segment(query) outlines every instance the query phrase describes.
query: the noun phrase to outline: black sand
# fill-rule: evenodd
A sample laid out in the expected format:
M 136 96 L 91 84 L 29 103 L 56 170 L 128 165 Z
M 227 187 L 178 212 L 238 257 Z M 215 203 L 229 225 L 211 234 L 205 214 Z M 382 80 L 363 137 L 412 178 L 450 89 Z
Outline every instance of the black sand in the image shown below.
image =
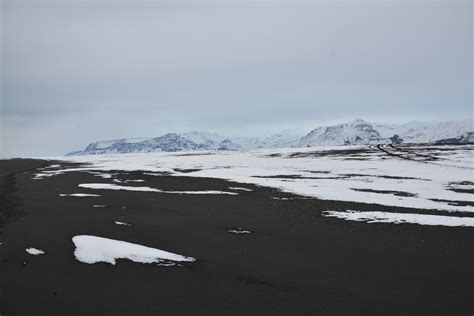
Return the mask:
M 146 186 L 170 190 L 202 190 L 207 189 L 229 191 L 228 187 L 250 187 L 253 192 L 237 191 L 240 195 L 186 195 L 82 189 L 76 186 L 81 183 L 111 183 L 111 179 L 103 179 L 88 173 L 70 173 L 40 180 L 32 180 L 35 169 L 55 162 L 27 160 L 0 161 L 0 205 L 7 206 L 0 209 L 0 284 L 0 315 L 47 315 L 80 314 L 84 315 L 231 314 L 388 314 L 405 315 L 414 314 L 471 315 L 474 311 L 474 229 L 410 225 L 370 224 L 322 217 L 321 212 L 328 209 L 388 210 L 381 206 L 298 198 L 269 189 L 211 179 L 144 175 L 138 172 L 118 175 L 120 179 L 146 179 L 144 183 L 127 183 L 127 185 Z M 137 243 L 197 258 L 197 262 L 180 267 L 160 267 L 119 260 L 115 266 L 103 263 L 89 265 L 76 261 L 72 236 L 88 234 Z M 98 193 L 102 197 L 58 197 L 62 193 Z M 45 256 L 31 256 L 23 250 L 30 246 L 45 250 Z M 227 229 L 240 228 L 251 230 L 251 234 L 230 234 Z M 130 223 L 133 227 L 115 225 L 114 220 Z M 107 208 L 94 208 L 93 204 L 105 204 Z M 277 200 L 270 197 L 285 197 L 291 200 Z

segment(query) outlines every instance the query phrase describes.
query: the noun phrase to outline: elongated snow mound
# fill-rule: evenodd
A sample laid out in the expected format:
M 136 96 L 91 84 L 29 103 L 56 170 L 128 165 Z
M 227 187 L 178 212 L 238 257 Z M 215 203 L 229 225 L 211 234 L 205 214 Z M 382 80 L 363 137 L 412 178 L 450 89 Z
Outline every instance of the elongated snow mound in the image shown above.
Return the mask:
M 405 223 L 412 224 L 435 226 L 445 226 L 454 227 L 458 226 L 465 227 L 474 227 L 474 218 L 470 217 L 460 217 L 436 215 L 400 213 L 396 213 L 376 211 L 357 211 L 350 210 L 346 211 L 329 211 L 323 212 L 323 215 L 327 217 L 334 217 L 351 221 L 360 221 L 370 223 L 382 223 L 405 224 Z
M 234 195 L 238 195 L 237 193 L 231 192 L 213 190 L 199 191 L 166 191 L 158 189 L 147 187 L 139 187 L 119 185 L 106 183 L 86 183 L 77 185 L 82 188 L 95 189 L 119 190 L 134 191 L 153 192 L 173 194 L 221 194 Z
M 28 254 L 37 256 L 38 255 L 42 255 L 46 253 L 43 250 L 31 247 L 28 248 L 25 249 L 25 250 Z
M 70 194 L 59 194 L 59 196 L 64 197 L 72 196 L 73 197 L 100 197 L 100 195 L 94 194 L 77 193 L 74 193 Z
M 117 259 L 127 259 L 139 263 L 161 263 L 169 261 L 178 262 L 192 262 L 196 260 L 195 258 L 183 256 L 181 255 L 157 249 L 123 241 L 115 240 L 102 237 L 87 235 L 79 235 L 72 238 L 72 240 L 76 247 L 74 254 L 77 260 L 84 263 L 91 264 L 102 262 L 108 263 L 115 265 Z

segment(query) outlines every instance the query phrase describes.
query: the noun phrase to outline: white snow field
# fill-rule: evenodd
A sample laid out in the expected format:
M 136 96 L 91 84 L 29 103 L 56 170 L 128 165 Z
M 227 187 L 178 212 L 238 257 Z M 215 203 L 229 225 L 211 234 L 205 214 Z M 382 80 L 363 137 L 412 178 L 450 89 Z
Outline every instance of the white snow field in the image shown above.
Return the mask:
M 43 250 L 31 247 L 28 248 L 25 249 L 25 250 L 28 254 L 37 256 L 38 255 L 42 255 L 46 253 Z
M 419 160 L 404 159 L 389 155 L 373 146 L 349 146 L 252 150 L 248 151 L 214 151 L 134 154 L 61 157 L 54 159 L 72 162 L 83 163 L 84 167 L 39 172 L 34 178 L 41 178 L 75 171 L 108 173 L 142 170 L 147 174 L 159 176 L 164 172 L 172 176 L 203 177 L 217 178 L 242 183 L 276 188 L 282 191 L 325 200 L 348 201 L 436 211 L 474 213 L 474 195 L 465 190 L 472 190 L 474 183 L 473 145 L 440 146 L 418 146 L 408 148 L 421 155 L 406 154 Z M 164 193 L 160 190 L 148 187 L 137 187 L 103 184 L 81 184 L 82 188 L 140 190 Z M 426 160 L 422 155 L 433 155 L 438 160 Z M 165 193 L 190 193 L 195 194 L 200 191 L 183 192 L 167 191 Z M 178 170 L 189 170 L 183 173 Z M 236 189 L 235 185 L 228 189 Z
M 117 259 L 127 259 L 139 263 L 171 263 L 166 265 L 177 262 L 194 262 L 196 258 L 188 257 L 173 253 L 132 243 L 95 236 L 87 235 L 79 235 L 71 238 L 76 248 L 74 254 L 77 260 L 84 263 L 91 264 L 102 262 L 108 263 L 115 265 Z

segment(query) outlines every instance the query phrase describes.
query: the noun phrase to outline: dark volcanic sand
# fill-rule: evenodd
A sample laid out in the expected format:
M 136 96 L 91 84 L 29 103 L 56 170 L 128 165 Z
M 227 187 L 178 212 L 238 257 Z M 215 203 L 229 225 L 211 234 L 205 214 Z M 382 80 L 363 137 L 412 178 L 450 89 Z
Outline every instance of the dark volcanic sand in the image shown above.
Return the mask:
M 0 161 L 1 202 L 14 208 L 0 225 L 0 315 L 113 314 L 143 315 L 152 314 L 428 314 L 472 315 L 474 311 L 474 229 L 410 225 L 370 224 L 322 217 L 321 212 L 328 209 L 393 210 L 408 211 L 380 206 L 307 199 L 275 200 L 270 197 L 296 197 L 269 189 L 211 179 L 144 175 L 138 172 L 118 175 L 119 179 L 146 179 L 143 183 L 129 183 L 125 185 L 147 186 L 170 190 L 225 190 L 234 186 L 252 188 L 254 192 L 236 191 L 240 195 L 180 195 L 155 193 L 80 189 L 77 185 L 81 183 L 112 183 L 110 179 L 103 179 L 88 173 L 68 173 L 41 180 L 31 180 L 37 168 L 54 162 L 27 160 Z M 115 266 L 103 263 L 88 265 L 75 260 L 72 236 L 89 234 L 137 243 L 197 258 L 197 262 L 180 267 L 162 267 L 119 260 Z M 102 197 L 59 197 L 59 193 L 78 193 L 101 193 Z M 30 256 L 23 250 L 30 246 L 45 250 L 46 255 Z M 226 230 L 240 228 L 251 230 L 251 234 L 231 234 Z M 114 225 L 115 220 L 130 223 L 133 227 Z M 105 204 L 107 208 L 93 208 L 93 204 Z

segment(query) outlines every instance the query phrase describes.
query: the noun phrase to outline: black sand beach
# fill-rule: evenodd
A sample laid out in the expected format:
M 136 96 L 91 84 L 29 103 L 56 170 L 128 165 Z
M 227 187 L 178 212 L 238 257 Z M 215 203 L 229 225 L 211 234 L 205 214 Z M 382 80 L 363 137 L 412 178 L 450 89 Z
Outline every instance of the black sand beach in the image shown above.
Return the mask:
M 342 209 L 387 210 L 384 206 L 305 199 L 270 189 L 212 179 L 146 175 L 140 172 L 120 173 L 119 179 L 145 179 L 143 183 L 126 184 L 170 190 L 212 190 L 233 191 L 228 187 L 246 187 L 253 191 L 235 191 L 239 195 L 190 195 L 83 189 L 77 186 L 81 183 L 111 183 L 111 179 L 101 179 L 89 173 L 73 172 L 33 181 L 34 170 L 58 162 L 35 160 L 3 160 L 0 166 L 0 315 L 112 314 L 116 315 L 201 314 L 205 315 L 272 314 L 381 314 L 408 315 L 412 314 L 471 315 L 474 311 L 474 245 L 473 230 L 468 228 L 412 225 L 372 224 L 322 217 L 321 211 Z M 164 267 L 121 260 L 114 266 L 106 263 L 86 264 L 75 260 L 72 236 L 88 234 L 127 241 L 197 258 L 196 262 L 179 267 Z M 59 193 L 99 193 L 101 197 L 60 197 Z M 46 255 L 32 256 L 24 251 L 28 246 L 45 250 Z M 251 234 L 232 234 L 227 231 L 236 228 L 250 230 Z M 116 225 L 114 221 L 130 223 L 132 227 Z M 106 205 L 95 209 L 95 204 Z

